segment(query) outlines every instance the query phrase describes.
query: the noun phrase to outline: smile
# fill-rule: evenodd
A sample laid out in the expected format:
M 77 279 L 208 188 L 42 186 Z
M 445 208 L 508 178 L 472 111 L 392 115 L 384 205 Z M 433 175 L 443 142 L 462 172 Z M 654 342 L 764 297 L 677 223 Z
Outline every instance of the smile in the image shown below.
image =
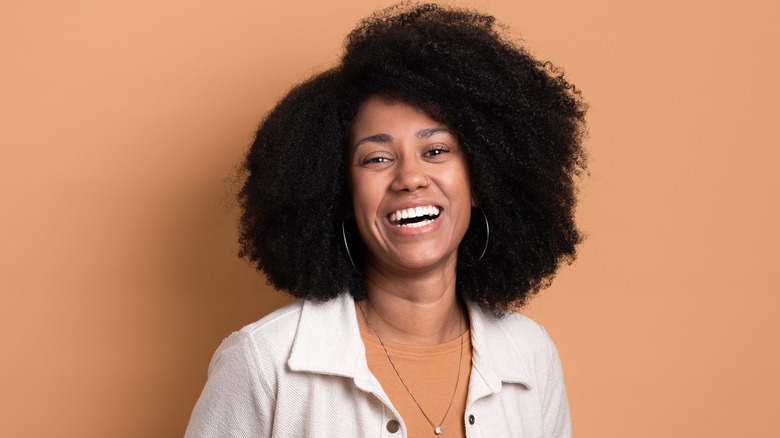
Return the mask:
M 421 227 L 429 224 L 435 221 L 440 215 L 441 211 L 440 207 L 434 206 L 420 206 L 412 208 L 398 210 L 393 212 L 388 215 L 388 219 L 393 226 L 413 228 Z

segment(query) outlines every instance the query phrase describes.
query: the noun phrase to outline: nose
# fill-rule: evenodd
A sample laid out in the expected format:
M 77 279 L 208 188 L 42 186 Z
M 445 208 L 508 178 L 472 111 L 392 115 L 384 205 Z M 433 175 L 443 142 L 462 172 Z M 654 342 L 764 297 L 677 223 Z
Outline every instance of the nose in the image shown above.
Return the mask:
M 398 161 L 395 169 L 396 173 L 393 181 L 391 187 L 394 191 L 408 191 L 410 192 L 427 187 L 430 183 L 430 181 L 424 172 L 421 164 L 413 158 L 403 158 Z

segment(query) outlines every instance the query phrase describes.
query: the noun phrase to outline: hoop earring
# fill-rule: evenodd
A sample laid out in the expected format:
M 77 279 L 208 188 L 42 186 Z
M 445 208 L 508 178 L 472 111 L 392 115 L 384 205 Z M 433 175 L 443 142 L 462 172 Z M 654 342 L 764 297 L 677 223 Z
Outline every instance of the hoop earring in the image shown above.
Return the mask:
M 345 232 L 345 222 L 343 219 L 342 221 L 341 227 L 342 231 L 342 235 L 346 250 L 350 261 L 353 267 L 356 271 L 360 272 L 355 265 L 349 249 Z
M 490 233 L 490 229 L 488 220 L 486 214 L 482 208 L 478 206 L 477 207 L 482 213 L 485 222 L 486 236 L 485 244 L 482 252 L 480 256 L 474 261 L 476 262 L 480 261 L 485 256 L 488 246 Z

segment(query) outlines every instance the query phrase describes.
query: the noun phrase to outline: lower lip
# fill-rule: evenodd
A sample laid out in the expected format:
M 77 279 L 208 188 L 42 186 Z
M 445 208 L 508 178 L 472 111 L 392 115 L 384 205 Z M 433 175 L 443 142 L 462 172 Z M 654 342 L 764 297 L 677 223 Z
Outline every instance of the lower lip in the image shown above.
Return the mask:
M 385 217 L 385 223 L 387 227 L 394 233 L 399 235 L 406 236 L 416 235 L 433 231 L 438 228 L 440 222 L 443 216 L 444 212 L 441 212 L 439 216 L 434 220 L 428 223 L 415 227 L 399 226 L 393 225 L 387 217 Z

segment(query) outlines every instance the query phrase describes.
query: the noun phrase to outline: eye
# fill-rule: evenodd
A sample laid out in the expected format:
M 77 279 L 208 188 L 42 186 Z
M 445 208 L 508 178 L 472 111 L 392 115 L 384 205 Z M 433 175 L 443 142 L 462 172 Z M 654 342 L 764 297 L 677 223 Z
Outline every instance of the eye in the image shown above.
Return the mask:
M 373 167 L 386 165 L 388 163 L 392 162 L 392 157 L 382 154 L 370 154 L 363 158 L 359 163 L 359 165 L 364 166 Z
M 443 145 L 434 145 L 426 151 L 423 155 L 423 157 L 436 157 L 444 154 L 450 152 L 450 149 Z

